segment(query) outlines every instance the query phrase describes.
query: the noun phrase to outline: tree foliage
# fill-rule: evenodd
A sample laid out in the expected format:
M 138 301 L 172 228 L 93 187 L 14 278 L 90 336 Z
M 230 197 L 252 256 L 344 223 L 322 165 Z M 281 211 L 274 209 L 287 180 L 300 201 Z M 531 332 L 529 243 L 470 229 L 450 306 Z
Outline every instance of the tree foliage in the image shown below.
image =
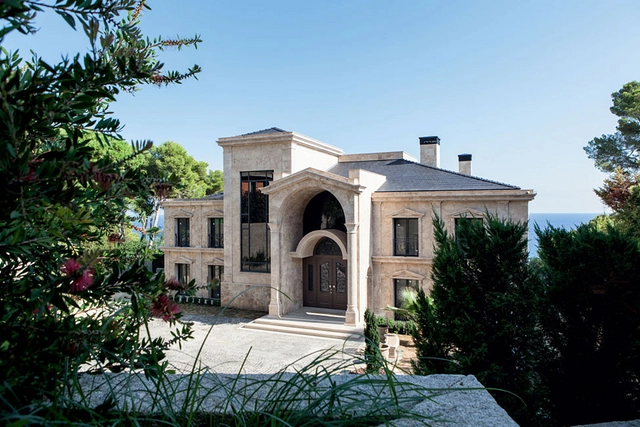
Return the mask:
M 613 106 L 609 110 L 618 117 L 617 133 L 594 138 L 585 148 L 587 155 L 594 160 L 597 168 L 610 174 L 609 178 L 604 181 L 604 185 L 595 191 L 604 204 L 613 210 L 613 219 L 623 228 L 632 232 L 638 239 L 640 236 L 640 82 L 634 81 L 624 85 L 621 90 L 612 94 Z
M 609 110 L 619 118 L 616 133 L 595 138 L 584 148 L 589 158 L 594 160 L 597 168 L 608 173 L 612 173 L 619 169 L 628 174 L 633 174 L 640 171 L 640 82 L 635 81 L 625 84 L 621 90 L 612 94 L 613 105 Z
M 153 246 L 155 235 L 159 232 L 158 225 L 159 215 L 162 201 L 169 197 L 188 198 L 200 198 L 223 190 L 223 175 L 221 171 L 207 171 L 208 164 L 203 161 L 198 161 L 187 153 L 186 149 L 176 142 L 168 141 L 152 149 L 144 155 L 140 166 L 153 191 L 147 195 L 141 195 L 132 201 L 132 207 L 136 215 L 135 220 L 142 225 L 137 230 L 147 237 L 149 247 Z M 163 183 L 172 183 L 164 187 Z
M 546 287 L 545 297 L 540 313 L 541 325 L 548 348 L 545 363 L 540 365 L 540 372 L 548 391 L 553 419 L 561 425 L 589 424 L 608 421 L 640 418 L 640 259 L 639 245 L 628 232 L 621 231 L 610 224 L 600 228 L 592 223 L 571 231 L 550 227 L 544 230 L 537 229 L 539 246 L 538 251 L 543 266 L 541 271 Z
M 432 265 L 433 288 L 429 299 L 421 289 L 418 293 L 417 330 L 414 336 L 419 359 L 416 368 L 421 374 L 442 373 L 474 374 L 486 387 L 505 389 L 516 393 L 529 405 L 524 405 L 519 398 L 505 392 L 493 392 L 496 399 L 521 424 L 536 418 L 535 410 L 540 393 L 534 369 L 540 343 L 534 314 L 539 301 L 537 291 L 539 284 L 528 268 L 527 257 L 526 224 L 506 222 L 488 214 L 484 221 L 460 220 L 454 236 L 449 234 L 442 220 L 434 219 L 435 238 L 437 245 Z
M 145 39 L 139 29 L 140 12 L 147 7 L 145 1 L 103 0 L 41 2 L 17 0 L 0 2 L 0 43 L 9 32 L 19 32 L 28 36 L 36 31 L 33 22 L 36 14 L 54 11 L 74 28 L 80 27 L 89 40 L 88 53 L 49 63 L 36 55 L 27 59 L 3 46 L 0 55 L 0 254 L 0 369 L 3 373 L 0 394 L 3 411 L 33 410 L 33 406 L 44 399 L 51 408 L 71 376 L 82 366 L 91 370 L 144 369 L 149 376 L 163 368 L 163 350 L 167 344 L 165 339 L 140 336 L 140 327 L 153 315 L 172 321 L 178 319 L 177 309 L 167 296 L 174 282 L 165 282 L 163 274 L 153 274 L 144 267 L 144 253 L 124 263 L 119 245 L 119 226 L 126 221 L 127 199 L 150 193 L 150 189 L 139 169 L 128 167 L 129 161 L 152 146 L 146 141 L 133 143 L 131 153 L 115 156 L 107 155 L 116 145 L 124 147 L 118 134 L 121 122 L 111 117 L 110 105 L 120 94 L 134 91 L 142 84 L 170 84 L 195 75 L 200 70 L 196 65 L 185 73 L 164 71 L 156 55 L 166 46 L 195 45 L 200 39 L 179 40 Z M 174 331 L 175 340 L 188 338 L 191 330 L 183 324 Z M 95 251 L 95 243 L 107 239 L 113 246 Z M 131 298 L 117 302 L 112 298 L 120 292 Z

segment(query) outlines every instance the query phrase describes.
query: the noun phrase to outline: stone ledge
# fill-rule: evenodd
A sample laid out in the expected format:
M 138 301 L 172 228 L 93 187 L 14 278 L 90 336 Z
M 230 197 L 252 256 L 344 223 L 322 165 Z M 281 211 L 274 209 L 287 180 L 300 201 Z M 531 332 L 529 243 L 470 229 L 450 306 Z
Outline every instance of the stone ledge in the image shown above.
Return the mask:
M 178 412 L 186 400 L 197 393 L 198 409 L 208 412 L 229 412 L 231 407 L 244 407 L 254 411 L 266 408 L 275 399 L 283 399 L 280 391 L 291 392 L 286 382 L 295 381 L 307 385 L 311 382 L 315 385 L 302 390 L 296 387 L 296 396 L 291 398 L 301 401 L 320 396 L 327 390 L 339 388 L 359 377 L 345 374 L 317 377 L 292 373 L 237 375 L 207 373 L 195 376 L 183 375 L 167 375 L 168 381 L 163 386 L 169 395 L 153 406 L 153 398 L 156 388 L 155 383 L 140 374 L 120 374 L 82 375 L 79 380 L 85 406 L 95 407 L 103 403 L 110 395 L 115 395 L 117 408 L 124 411 L 132 410 L 142 412 L 158 411 L 170 406 Z M 428 376 L 398 376 L 394 383 L 396 391 L 403 402 L 401 406 L 416 413 L 435 418 L 429 420 L 429 425 L 436 427 L 454 426 L 469 427 L 517 427 L 517 425 L 472 375 L 432 375 Z M 363 395 L 377 395 L 384 399 L 391 399 L 391 392 L 385 388 L 385 376 L 369 376 L 372 383 L 354 385 L 348 389 L 351 394 L 343 399 L 363 402 L 357 406 L 366 412 L 366 400 L 361 400 Z M 424 425 L 423 421 L 411 419 L 398 419 L 393 421 L 393 425 L 405 427 Z M 76 393 L 75 399 L 80 401 L 80 393 Z M 199 386 L 194 389 L 195 382 Z

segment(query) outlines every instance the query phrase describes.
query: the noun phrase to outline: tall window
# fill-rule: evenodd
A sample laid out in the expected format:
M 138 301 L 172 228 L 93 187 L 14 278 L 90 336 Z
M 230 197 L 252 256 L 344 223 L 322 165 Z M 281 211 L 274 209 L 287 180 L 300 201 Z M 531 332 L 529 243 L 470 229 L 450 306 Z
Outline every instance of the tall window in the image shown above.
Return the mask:
M 190 222 L 189 218 L 176 218 L 176 234 L 175 236 L 176 246 L 181 247 L 190 247 L 190 241 L 189 232 Z
M 418 256 L 418 218 L 403 218 L 401 219 L 394 219 L 394 256 Z
M 224 245 L 224 229 L 223 218 L 209 218 L 209 248 L 222 248 Z
M 210 297 L 220 299 L 220 284 L 223 278 L 224 271 L 224 267 L 220 265 L 209 265 L 208 281 L 210 288 Z
M 182 283 L 186 285 L 190 282 L 190 265 L 188 264 L 177 263 L 175 264 L 176 268 L 176 278 Z
M 268 223 L 269 219 L 268 204 L 268 196 L 259 191 L 273 181 L 273 171 L 255 171 L 253 172 L 241 172 L 241 270 L 255 272 L 270 272 L 270 244 Z
M 418 280 L 402 279 L 394 279 L 394 306 L 402 309 L 404 301 L 407 292 L 417 292 L 418 286 Z M 397 320 L 407 320 L 406 318 L 396 313 L 394 318 Z

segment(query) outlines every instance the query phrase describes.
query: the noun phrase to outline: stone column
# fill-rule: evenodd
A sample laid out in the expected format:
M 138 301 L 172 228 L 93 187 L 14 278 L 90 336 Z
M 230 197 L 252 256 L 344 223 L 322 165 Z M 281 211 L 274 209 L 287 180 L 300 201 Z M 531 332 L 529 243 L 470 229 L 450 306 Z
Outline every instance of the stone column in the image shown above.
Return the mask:
M 357 326 L 359 317 L 358 296 L 358 268 L 357 270 L 358 259 L 357 240 L 358 224 L 352 223 L 346 223 L 345 225 L 347 229 L 348 257 L 348 286 L 347 305 L 345 325 L 352 326 Z
M 271 294 L 269 308 L 269 315 L 274 316 L 281 317 L 282 308 L 280 302 L 280 252 L 280 224 L 275 222 L 270 222 L 269 225 L 271 241 L 270 243 L 271 259 Z

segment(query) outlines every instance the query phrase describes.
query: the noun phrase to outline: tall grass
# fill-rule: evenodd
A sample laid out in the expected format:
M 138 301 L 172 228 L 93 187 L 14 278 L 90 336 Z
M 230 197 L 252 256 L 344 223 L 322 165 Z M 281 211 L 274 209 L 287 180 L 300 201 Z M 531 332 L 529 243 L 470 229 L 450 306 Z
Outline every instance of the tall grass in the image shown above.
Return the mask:
M 412 409 L 416 404 L 443 392 L 427 389 L 408 376 L 396 376 L 389 365 L 384 363 L 381 375 L 349 374 L 355 368 L 353 354 L 346 355 L 344 348 L 319 351 L 304 357 L 305 363 L 301 365 L 302 358 L 292 363 L 279 373 L 246 375 L 217 374 L 199 362 L 199 356 L 206 342 L 205 337 L 190 371 L 174 373 L 166 361 L 156 360 L 156 369 L 142 369 L 128 372 L 91 374 L 69 371 L 66 391 L 58 396 L 56 400 L 25 408 L 14 408 L 0 417 L 0 423 L 8 426 L 37 425 L 68 425 L 213 426 L 245 426 L 268 425 L 288 426 L 393 425 L 395 419 L 408 418 L 428 426 L 432 418 L 416 412 Z M 224 314 L 224 308 L 216 317 L 207 334 L 207 338 Z M 154 341 L 146 324 L 147 339 Z M 364 364 L 365 360 L 356 358 L 355 364 Z

